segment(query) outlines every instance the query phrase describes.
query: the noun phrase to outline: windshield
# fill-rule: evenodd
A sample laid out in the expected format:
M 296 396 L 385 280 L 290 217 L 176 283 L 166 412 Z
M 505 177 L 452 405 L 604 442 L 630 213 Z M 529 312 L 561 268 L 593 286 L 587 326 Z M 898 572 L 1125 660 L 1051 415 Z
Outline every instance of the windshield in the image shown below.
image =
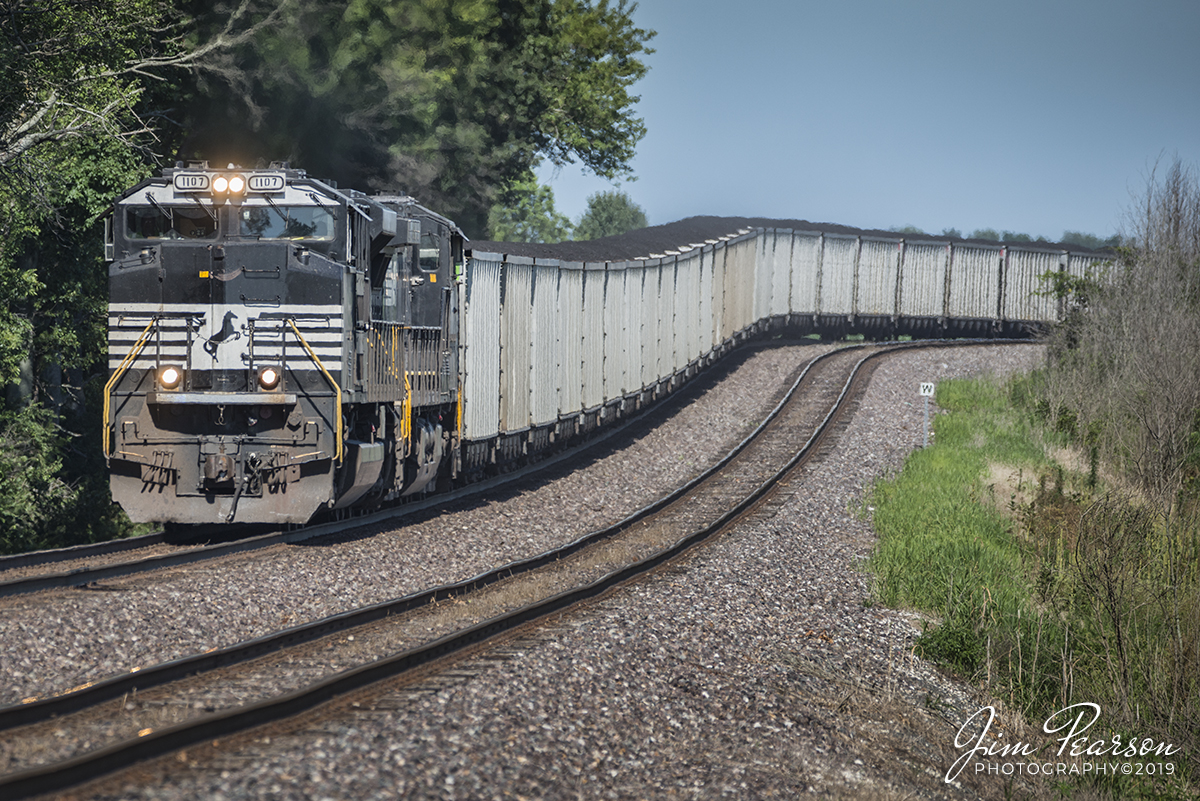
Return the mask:
M 265 239 L 333 239 L 335 216 L 326 208 L 313 206 L 285 206 L 277 205 L 244 207 L 240 210 L 240 234 Z
M 185 206 L 156 205 L 152 206 L 128 206 L 125 211 L 126 233 L 128 239 L 205 239 L 214 238 L 217 233 L 217 223 L 209 211 L 198 206 Z

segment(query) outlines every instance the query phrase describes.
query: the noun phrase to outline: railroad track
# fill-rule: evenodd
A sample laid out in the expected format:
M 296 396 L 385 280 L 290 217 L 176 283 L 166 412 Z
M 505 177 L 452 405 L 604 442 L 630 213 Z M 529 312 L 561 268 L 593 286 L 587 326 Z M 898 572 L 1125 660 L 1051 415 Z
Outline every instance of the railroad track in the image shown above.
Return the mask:
M 147 573 L 165 568 L 185 566 L 273 547 L 345 535 L 348 531 L 439 508 L 526 479 L 579 456 L 634 426 L 644 425 L 666 415 L 696 396 L 709 383 L 703 379 L 691 382 L 646 410 L 599 430 L 586 441 L 520 469 L 467 485 L 450 492 L 439 493 L 374 512 L 359 512 L 330 521 L 272 531 L 261 525 L 233 537 L 224 527 L 210 527 L 182 536 L 160 531 L 127 539 L 0 557 L 0 598 L 54 589 L 76 588 L 106 590 L 102 582 Z
M 622 583 L 653 570 L 721 530 L 763 502 L 778 481 L 820 451 L 821 441 L 848 415 L 875 357 L 894 347 L 864 353 L 857 349 L 839 351 L 813 361 L 764 424 L 718 465 L 668 497 L 617 524 L 558 549 L 463 582 L 348 613 L 232 647 L 149 668 L 56 697 L 0 710 L 0 730 L 9 731 L 8 774 L 0 779 L 0 794 L 14 799 L 63 789 L 125 766 L 306 712 L 329 700 L 394 677 L 409 674 L 535 621 L 600 596 Z M 60 732 L 72 730 L 73 742 L 65 744 Z M 271 675 L 272 689 L 263 690 L 265 675 Z M 51 761 L 33 766 L 35 755 Z

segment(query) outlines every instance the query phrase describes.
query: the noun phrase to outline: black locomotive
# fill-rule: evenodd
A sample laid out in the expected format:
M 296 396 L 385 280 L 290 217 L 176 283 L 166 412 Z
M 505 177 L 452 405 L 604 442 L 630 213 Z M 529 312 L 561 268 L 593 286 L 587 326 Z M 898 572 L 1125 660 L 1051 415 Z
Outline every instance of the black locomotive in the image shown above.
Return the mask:
M 112 494 L 134 520 L 186 523 L 304 523 L 320 510 L 370 504 L 425 491 L 455 475 L 460 397 L 458 382 L 458 287 L 463 275 L 464 235 L 452 222 L 403 196 L 371 196 L 316 180 L 282 162 L 265 169 L 213 168 L 202 162 L 166 170 L 118 197 L 108 226 L 110 375 L 104 398 L 104 452 L 109 461 Z

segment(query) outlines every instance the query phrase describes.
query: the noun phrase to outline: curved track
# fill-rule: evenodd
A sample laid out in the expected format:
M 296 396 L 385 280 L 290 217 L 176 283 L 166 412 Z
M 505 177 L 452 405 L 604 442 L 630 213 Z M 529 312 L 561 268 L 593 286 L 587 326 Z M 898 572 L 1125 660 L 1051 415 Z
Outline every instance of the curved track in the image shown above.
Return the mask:
M 433 494 L 374 512 L 363 511 L 335 520 L 234 538 L 220 527 L 209 527 L 188 537 L 189 541 L 176 544 L 163 531 L 129 539 L 0 557 L 0 598 L 54 589 L 74 588 L 104 590 L 103 582 L 171 567 L 184 566 L 281 545 L 289 545 L 321 538 L 340 536 L 353 529 L 435 509 L 529 477 L 583 453 L 626 430 L 693 398 L 704 386 L 692 382 L 640 412 L 601 429 L 582 441 L 525 467 L 445 492 Z M 203 543 L 205 537 L 219 541 Z
M 649 572 L 725 528 L 763 500 L 780 479 L 818 452 L 820 443 L 848 413 L 876 357 L 898 348 L 885 348 L 863 355 L 859 347 L 830 353 L 811 362 L 767 420 L 715 467 L 669 496 L 609 528 L 523 562 L 511 564 L 468 581 L 347 613 L 226 649 L 149 668 L 54 698 L 0 710 L 0 729 L 14 730 L 30 753 L 55 754 L 54 762 L 0 778 L 5 797 L 19 798 L 63 789 L 140 761 L 305 712 L 333 698 L 383 680 L 405 675 L 544 617 L 598 597 L 622 583 Z M 355 632 L 340 642 L 378 640 L 378 653 L 344 672 L 294 670 L 296 690 L 255 699 L 229 687 L 253 683 L 258 675 L 285 661 L 330 663 L 331 636 Z M 66 758 L 53 739 L 66 727 L 91 730 L 93 739 L 116 741 L 98 750 Z M 161 727 L 172 715 L 159 715 L 155 727 L 124 713 L 131 693 L 136 706 L 174 710 L 187 721 Z M 431 614 L 449 618 L 440 624 L 451 633 L 413 647 L 411 631 L 436 631 Z M 467 595 L 475 610 L 459 615 L 453 607 Z M 121 697 L 116 710 L 104 710 L 96 705 Z M 222 710 L 195 716 L 195 710 Z

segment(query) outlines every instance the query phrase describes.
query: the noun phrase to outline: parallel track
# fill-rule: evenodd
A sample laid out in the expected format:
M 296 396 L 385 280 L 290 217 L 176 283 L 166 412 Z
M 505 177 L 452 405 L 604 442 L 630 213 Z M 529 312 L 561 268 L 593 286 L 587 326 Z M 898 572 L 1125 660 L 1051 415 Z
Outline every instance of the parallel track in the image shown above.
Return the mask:
M 189 746 L 295 716 L 336 697 L 415 670 L 602 595 L 617 586 L 653 570 L 725 528 L 757 505 L 782 477 L 812 456 L 865 381 L 865 364 L 882 354 L 924 345 L 918 344 L 883 349 L 858 359 L 843 382 L 837 362 L 847 360 L 848 349 L 814 359 L 766 421 L 712 469 L 670 495 L 609 528 L 593 533 L 564 547 L 454 585 L 445 586 L 383 604 L 357 610 L 229 648 L 149 668 L 62 696 L 0 710 L 0 730 L 45 723 L 52 716 L 78 715 L 104 701 L 208 671 L 290 649 L 388 617 L 430 608 L 430 604 L 471 594 L 558 563 L 610 539 L 633 534 L 644 539 L 650 531 L 658 531 L 654 552 L 589 582 L 511 610 L 430 642 L 316 681 L 303 689 L 208 715 L 116 743 L 90 753 L 0 778 L 0 794 L 15 799 L 59 790 L 94 779 L 106 773 Z M 825 391 L 797 393 L 798 387 L 819 385 L 823 373 L 826 386 Z M 806 401 L 828 410 L 822 418 L 803 408 Z M 794 449 L 795 436 L 811 432 L 801 450 Z M 54 722 L 57 729 L 70 725 L 70 718 Z
M 28 567 L 36 567 L 68 561 L 84 560 L 101 556 L 156 546 L 164 542 L 165 534 L 163 530 L 140 536 L 97 543 L 92 543 L 57 549 L 0 556 L 0 571 L 5 571 Z
M 271 547 L 342 535 L 354 529 L 416 514 L 472 497 L 529 477 L 579 455 L 654 415 L 671 409 L 682 399 L 690 396 L 697 382 L 692 381 L 658 403 L 598 431 L 579 444 L 512 472 L 472 483 L 449 492 L 438 493 L 377 511 L 348 514 L 340 519 L 207 544 L 173 545 L 164 531 L 127 539 L 0 557 L 0 598 L 53 589 L 98 587 L 98 583 L 166 568 L 193 564 Z M 38 568 L 65 563 L 80 563 L 65 570 L 47 571 Z M 146 554 L 136 559 L 121 560 L 119 555 L 143 549 Z M 197 533 L 194 538 L 201 539 L 207 534 Z M 229 537 L 224 531 L 216 535 Z

